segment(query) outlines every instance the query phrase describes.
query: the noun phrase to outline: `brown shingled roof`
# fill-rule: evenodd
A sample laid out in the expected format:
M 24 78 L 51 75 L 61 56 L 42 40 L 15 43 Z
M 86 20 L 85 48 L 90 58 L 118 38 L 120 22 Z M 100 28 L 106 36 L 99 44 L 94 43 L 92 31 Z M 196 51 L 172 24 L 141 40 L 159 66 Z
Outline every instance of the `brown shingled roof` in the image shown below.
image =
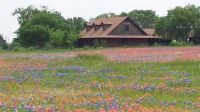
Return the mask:
M 93 22 L 87 23 L 88 26 L 91 26 L 96 25 L 96 26 L 104 24 L 109 25 L 111 25 L 105 30 L 103 30 L 103 27 L 97 28 L 99 29 L 95 31 L 94 28 L 94 27 L 88 31 L 87 31 L 86 27 L 80 34 L 82 39 L 83 38 L 91 38 L 106 37 L 110 37 L 109 34 L 119 25 L 124 21 L 127 19 L 130 19 L 133 24 L 135 24 L 135 26 L 139 28 L 143 33 L 147 35 L 147 33 L 143 30 L 133 21 L 128 17 L 114 17 L 110 18 L 104 18 L 98 19 Z M 128 38 L 132 37 L 136 37 L 136 38 L 140 36 L 131 36 Z M 119 38 L 118 36 L 117 38 Z
M 107 35 L 112 31 L 122 22 L 126 19 L 128 18 L 126 17 L 115 17 L 111 18 L 104 18 L 98 19 L 93 22 L 88 24 L 89 25 L 94 25 L 92 24 L 97 25 L 101 25 L 103 22 L 103 24 L 107 24 L 111 25 L 109 28 L 104 31 L 103 32 L 102 28 L 100 28 L 96 31 L 94 31 L 94 28 L 87 32 L 85 28 L 81 33 L 80 33 L 82 37 L 85 36 L 95 36 L 99 35 L 97 36 L 103 35 Z
M 155 34 L 155 29 L 142 29 L 150 36 L 156 35 Z

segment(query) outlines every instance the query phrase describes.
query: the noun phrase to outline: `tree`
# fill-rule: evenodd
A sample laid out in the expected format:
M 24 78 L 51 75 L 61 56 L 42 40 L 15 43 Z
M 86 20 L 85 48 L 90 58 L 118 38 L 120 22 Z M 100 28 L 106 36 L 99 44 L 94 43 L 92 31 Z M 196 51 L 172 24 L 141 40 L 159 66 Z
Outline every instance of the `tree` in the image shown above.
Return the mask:
M 131 17 L 135 22 L 136 20 L 136 22 L 140 27 L 145 28 L 153 28 L 155 24 L 155 23 L 158 18 L 155 12 L 156 11 L 148 10 L 134 10 L 128 13 L 124 13 L 126 12 L 121 13 L 121 16 L 127 16 Z
M 75 45 L 74 45 L 78 39 L 79 39 L 80 35 L 72 32 L 65 32 L 63 42 L 64 40 L 65 45 L 70 48 L 72 49 Z
M 60 47 L 67 46 L 65 40 L 65 32 L 67 32 L 66 34 L 75 34 L 73 35 L 68 35 L 70 36 L 66 39 L 69 40 L 73 41 L 74 35 L 76 34 L 78 35 L 80 31 L 84 28 L 85 24 L 85 20 L 81 17 L 77 17 L 66 19 L 58 12 L 53 10 L 49 10 L 47 7 L 43 7 L 39 9 L 32 6 L 30 6 L 26 8 L 20 8 L 16 9 L 13 15 L 18 15 L 18 21 L 20 25 L 20 28 L 16 31 L 17 35 L 17 39 L 15 39 L 15 42 L 19 43 L 22 47 L 29 47 L 31 46 L 39 48 L 44 47 L 47 43 L 51 44 L 56 47 Z
M 31 20 L 34 15 L 40 12 L 37 8 L 34 8 L 33 6 L 29 6 L 26 8 L 18 8 L 14 11 L 13 16 L 18 15 L 19 15 L 18 18 L 18 23 L 21 25 L 23 25 Z
M 67 28 L 68 31 L 73 32 L 79 34 L 81 30 L 82 31 L 84 28 L 86 23 L 86 19 L 85 21 L 82 17 L 75 17 L 73 18 L 69 18 L 66 20 Z
M 0 33 L 0 48 L 4 49 L 7 48 L 7 44 L 5 40 L 4 40 L 2 35 Z
M 197 25 L 194 31 L 193 42 L 196 44 L 200 44 L 200 20 L 198 20 Z
M 57 12 L 46 11 L 42 11 L 39 13 L 34 15 L 31 20 L 31 23 L 37 25 L 42 25 L 51 29 L 57 29 L 66 30 L 67 26 L 66 21 L 65 23 L 65 18 L 61 16 L 61 14 Z
M 50 34 L 50 43 L 56 47 L 62 47 L 64 43 L 63 38 L 64 40 L 65 32 L 59 29 L 58 29 L 54 31 L 52 30 Z
M 157 33 L 161 35 L 166 35 L 164 36 L 180 40 L 188 40 L 186 39 L 190 36 L 188 35 L 194 35 L 194 33 L 197 28 L 198 24 L 197 24 L 199 20 L 200 16 L 200 8 L 193 5 L 188 5 L 185 7 L 176 7 L 175 9 L 169 10 L 167 16 L 162 18 L 156 23 L 155 28 Z
M 128 16 L 128 13 L 124 12 L 123 12 L 119 15 L 122 16 Z
M 110 13 L 112 12 L 108 13 L 104 13 L 99 15 L 94 19 L 108 18 L 114 17 L 117 16 L 115 13 Z
M 168 11 L 168 17 L 167 15 L 168 22 L 167 20 L 168 24 L 168 29 L 169 35 L 170 33 L 172 37 L 175 37 L 179 39 L 186 39 L 189 35 L 194 29 L 193 29 L 195 26 L 195 22 L 196 22 L 198 18 L 199 20 L 199 16 L 200 15 L 196 15 L 196 13 L 198 14 L 198 10 L 196 10 L 196 7 L 192 5 L 188 5 L 188 6 L 181 8 L 183 7 L 176 7 L 175 9 L 171 10 Z
M 30 46 L 32 47 L 41 48 L 45 46 L 45 43 L 49 42 L 49 39 L 50 35 L 47 28 L 41 25 L 33 25 L 29 23 L 26 23 L 24 26 L 19 29 L 19 34 L 20 36 L 18 38 L 19 44 L 20 42 L 22 46 L 26 47 L 30 47 Z
M 167 19 L 166 17 L 161 17 L 156 21 L 155 28 L 155 33 L 163 37 L 168 37 L 167 34 L 168 36 L 167 31 L 167 21 L 166 23 Z

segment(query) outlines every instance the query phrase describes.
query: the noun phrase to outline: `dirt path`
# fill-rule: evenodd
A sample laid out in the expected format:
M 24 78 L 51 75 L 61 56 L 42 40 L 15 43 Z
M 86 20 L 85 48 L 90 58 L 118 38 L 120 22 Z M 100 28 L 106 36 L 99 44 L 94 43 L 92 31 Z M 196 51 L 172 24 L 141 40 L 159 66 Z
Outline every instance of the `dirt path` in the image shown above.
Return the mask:
M 5 64 L 3 60 L 4 59 L 10 58 L 15 59 L 31 58 L 33 60 L 41 60 L 52 61 L 52 59 L 56 59 L 58 58 L 63 59 L 75 57 L 80 54 L 98 54 L 106 56 L 109 59 L 113 61 L 122 61 L 126 62 L 127 61 L 146 62 L 162 62 L 178 60 L 199 60 L 200 62 L 200 46 L 198 47 L 174 47 L 176 48 L 168 47 L 163 47 L 155 48 L 151 47 L 139 48 L 108 48 L 100 50 L 92 50 L 72 51 L 63 52 L 51 53 L 25 53 L 7 54 L 1 54 L 0 57 L 0 67 L 5 65 L 3 64 Z
M 101 50 L 96 53 L 98 53 L 104 55 L 110 59 L 116 61 L 131 61 L 148 62 L 162 62 L 178 60 L 200 60 L 200 47 L 184 47 L 176 48 L 168 47 L 164 47 L 162 48 L 117 48 Z

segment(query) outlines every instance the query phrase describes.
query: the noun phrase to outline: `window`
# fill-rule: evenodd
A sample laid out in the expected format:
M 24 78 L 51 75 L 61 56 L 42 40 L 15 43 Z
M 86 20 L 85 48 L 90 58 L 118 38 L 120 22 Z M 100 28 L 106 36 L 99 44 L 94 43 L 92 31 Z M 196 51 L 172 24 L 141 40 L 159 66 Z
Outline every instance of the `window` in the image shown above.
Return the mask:
M 125 27 L 125 31 L 129 31 L 129 25 L 126 24 Z

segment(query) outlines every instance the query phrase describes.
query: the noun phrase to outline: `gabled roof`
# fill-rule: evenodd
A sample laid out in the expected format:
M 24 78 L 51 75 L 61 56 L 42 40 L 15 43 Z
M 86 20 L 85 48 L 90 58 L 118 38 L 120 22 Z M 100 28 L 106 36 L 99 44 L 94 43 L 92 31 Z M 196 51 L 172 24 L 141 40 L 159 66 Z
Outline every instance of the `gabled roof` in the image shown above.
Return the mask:
M 140 29 L 143 33 L 147 35 L 146 32 L 145 32 L 133 21 L 128 17 L 113 17 L 111 18 L 104 18 L 98 19 L 93 22 L 87 24 L 88 26 L 99 25 L 103 24 L 106 25 L 111 25 L 105 30 L 104 31 L 102 27 L 101 27 L 96 31 L 94 31 L 94 28 L 88 31 L 85 29 L 80 33 L 81 37 L 81 38 L 88 37 L 86 38 L 93 37 L 104 37 L 108 35 L 119 25 L 124 21 L 127 19 L 130 19 L 133 24 Z
M 147 29 L 142 29 L 150 36 L 156 35 L 155 34 L 155 29 L 149 29 L 151 28 Z

